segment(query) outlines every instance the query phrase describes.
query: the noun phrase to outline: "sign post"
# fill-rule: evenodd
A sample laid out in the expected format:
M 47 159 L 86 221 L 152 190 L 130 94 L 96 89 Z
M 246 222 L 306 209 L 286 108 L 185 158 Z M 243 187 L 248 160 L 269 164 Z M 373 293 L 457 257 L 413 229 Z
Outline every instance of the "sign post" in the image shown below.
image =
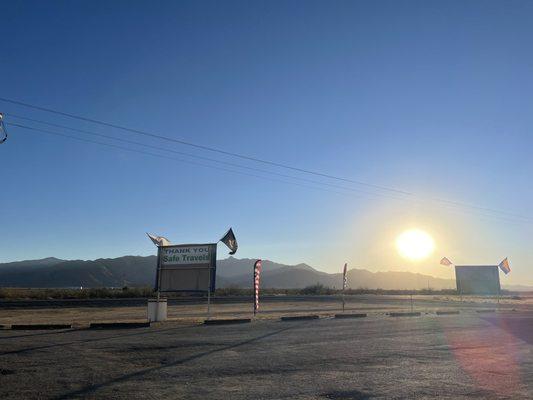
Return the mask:
M 166 300 L 161 300 L 161 293 L 176 292 L 207 293 L 207 319 L 210 319 L 210 313 L 211 291 L 215 289 L 216 275 L 216 243 L 209 243 L 205 244 L 163 245 L 158 246 L 158 251 L 156 281 L 157 303 L 164 302 L 166 308 Z M 162 320 L 157 308 L 154 313 L 154 320 Z
M 155 284 L 156 298 L 154 299 L 148 299 L 147 308 L 147 318 L 149 322 L 159 322 L 167 320 L 167 298 L 161 298 L 160 287 L 160 280 L 161 276 L 160 269 L 160 264 L 161 248 L 162 247 L 158 246 L 157 264 Z
M 210 318 L 210 307 L 211 289 L 211 268 L 209 268 L 208 279 L 209 285 L 208 283 L 207 294 L 207 320 L 211 319 Z
M 160 279 L 161 275 L 160 270 L 160 256 L 161 250 L 160 252 L 161 247 L 158 247 L 157 266 L 156 280 L 157 298 L 157 305 L 155 313 L 155 321 L 159 321 L 160 317 L 159 313 L 160 295 Z

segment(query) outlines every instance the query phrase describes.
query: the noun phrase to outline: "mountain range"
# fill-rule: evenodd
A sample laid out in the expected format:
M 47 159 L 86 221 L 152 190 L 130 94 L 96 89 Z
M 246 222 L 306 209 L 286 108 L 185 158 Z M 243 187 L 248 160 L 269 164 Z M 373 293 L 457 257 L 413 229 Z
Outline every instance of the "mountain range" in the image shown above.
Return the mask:
M 7 287 L 63 288 L 68 287 L 95 287 L 152 286 L 155 280 L 156 256 L 125 256 L 120 258 L 89 260 L 63 260 L 52 257 L 36 260 L 30 260 L 0 264 L 0 286 Z M 342 274 L 322 272 L 306 264 L 286 265 L 263 259 L 262 267 L 261 286 L 265 288 L 301 288 L 318 283 L 336 289 L 342 287 Z M 444 289 L 455 287 L 455 280 L 437 278 L 432 276 L 407 272 L 374 272 L 355 268 L 348 271 L 348 286 L 352 288 L 385 289 Z M 252 269 L 255 259 L 241 259 L 230 257 L 222 260 L 217 260 L 217 287 L 233 287 L 250 288 L 252 281 Z M 522 287 L 518 290 L 531 290 L 531 287 Z

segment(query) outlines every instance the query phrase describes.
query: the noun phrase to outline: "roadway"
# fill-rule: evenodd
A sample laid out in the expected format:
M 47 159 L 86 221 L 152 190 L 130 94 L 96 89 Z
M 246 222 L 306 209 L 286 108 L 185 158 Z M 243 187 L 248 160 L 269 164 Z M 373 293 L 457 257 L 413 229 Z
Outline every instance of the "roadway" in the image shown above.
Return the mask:
M 272 319 L 239 325 L 206 326 L 190 323 L 167 322 L 148 328 L 121 330 L 12 331 L 0 329 L 0 399 L 189 399 L 428 399 L 521 399 L 533 397 L 533 312 L 500 312 L 481 315 L 472 309 L 458 315 L 438 316 L 434 314 L 395 318 L 384 315 L 370 315 L 364 319 L 342 320 L 327 318 L 312 321 L 284 322 Z

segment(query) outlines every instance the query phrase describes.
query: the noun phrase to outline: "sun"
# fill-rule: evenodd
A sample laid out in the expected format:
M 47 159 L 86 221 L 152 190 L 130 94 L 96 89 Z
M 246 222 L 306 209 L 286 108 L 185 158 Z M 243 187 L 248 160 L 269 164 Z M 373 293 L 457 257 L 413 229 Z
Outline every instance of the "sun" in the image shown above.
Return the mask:
M 422 260 L 431 255 L 434 250 L 435 246 L 434 240 L 429 234 L 422 230 L 418 229 L 410 229 L 400 234 L 396 240 L 396 246 L 398 251 L 402 257 L 413 260 Z

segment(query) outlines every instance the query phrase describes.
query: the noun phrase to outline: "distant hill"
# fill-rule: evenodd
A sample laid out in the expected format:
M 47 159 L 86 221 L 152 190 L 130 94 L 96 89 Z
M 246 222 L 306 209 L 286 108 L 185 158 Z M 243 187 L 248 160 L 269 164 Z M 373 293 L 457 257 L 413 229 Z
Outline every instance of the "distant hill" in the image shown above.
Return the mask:
M 256 260 L 257 259 L 247 259 L 249 258 L 240 259 L 230 256 L 229 258 L 221 260 L 217 260 L 217 269 L 219 274 L 227 278 L 232 278 L 241 276 L 247 272 L 251 271 Z M 267 260 L 262 260 L 262 272 L 269 273 L 284 267 L 287 267 L 287 265 L 277 263 Z M 304 263 L 296 265 L 290 267 L 305 270 L 316 271 L 311 267 Z
M 58 259 L 54 257 L 49 257 L 43 259 L 19 261 L 15 262 L 7 263 L 0 264 L 0 268 L 8 269 L 11 268 L 15 269 L 26 268 L 41 268 L 39 267 L 54 265 L 65 260 Z
M 62 260 L 51 258 L 29 261 L 0 264 L 0 285 L 4 287 L 38 287 L 42 288 L 61 287 L 113 287 L 154 285 L 156 257 L 126 256 L 112 259 L 98 259 L 93 261 L 73 260 Z
M 406 272 L 372 272 L 362 269 L 349 269 L 348 274 L 348 284 L 349 288 L 388 289 L 426 289 L 428 286 L 433 289 L 443 289 L 455 287 L 455 281 L 437 278 L 431 276 Z M 334 288 L 340 289 L 342 285 L 342 273 L 332 274 L 319 271 L 305 264 L 301 264 L 290 266 L 264 261 L 263 266 L 267 265 L 261 276 L 261 286 L 271 288 L 301 288 L 318 283 Z M 251 277 L 250 272 L 238 275 L 233 274 L 230 279 L 224 282 L 225 285 L 236 287 L 250 287 Z M 217 274 L 225 278 L 224 264 L 219 265 Z M 246 267 L 250 270 L 253 260 Z M 221 260 L 226 262 L 229 260 Z
M 99 259 L 90 261 L 76 260 L 61 260 L 53 257 L 37 260 L 30 260 L 0 264 L 0 287 L 31 287 L 48 288 L 71 287 L 94 287 L 153 286 L 155 279 L 156 256 L 125 256 L 112 259 Z M 350 288 L 387 289 L 426 289 L 428 286 L 433 289 L 442 289 L 455 287 L 455 281 L 409 272 L 373 272 L 363 269 L 350 269 L 348 273 L 348 282 Z M 334 288 L 341 288 L 343 276 L 339 273 L 333 274 L 322 272 L 306 264 L 286 265 L 264 259 L 261 286 L 267 288 L 301 288 L 318 283 Z M 217 287 L 238 287 L 247 288 L 251 286 L 252 272 L 254 259 L 240 259 L 231 257 L 217 261 Z M 514 286 L 514 290 L 531 291 L 533 288 L 526 286 Z

